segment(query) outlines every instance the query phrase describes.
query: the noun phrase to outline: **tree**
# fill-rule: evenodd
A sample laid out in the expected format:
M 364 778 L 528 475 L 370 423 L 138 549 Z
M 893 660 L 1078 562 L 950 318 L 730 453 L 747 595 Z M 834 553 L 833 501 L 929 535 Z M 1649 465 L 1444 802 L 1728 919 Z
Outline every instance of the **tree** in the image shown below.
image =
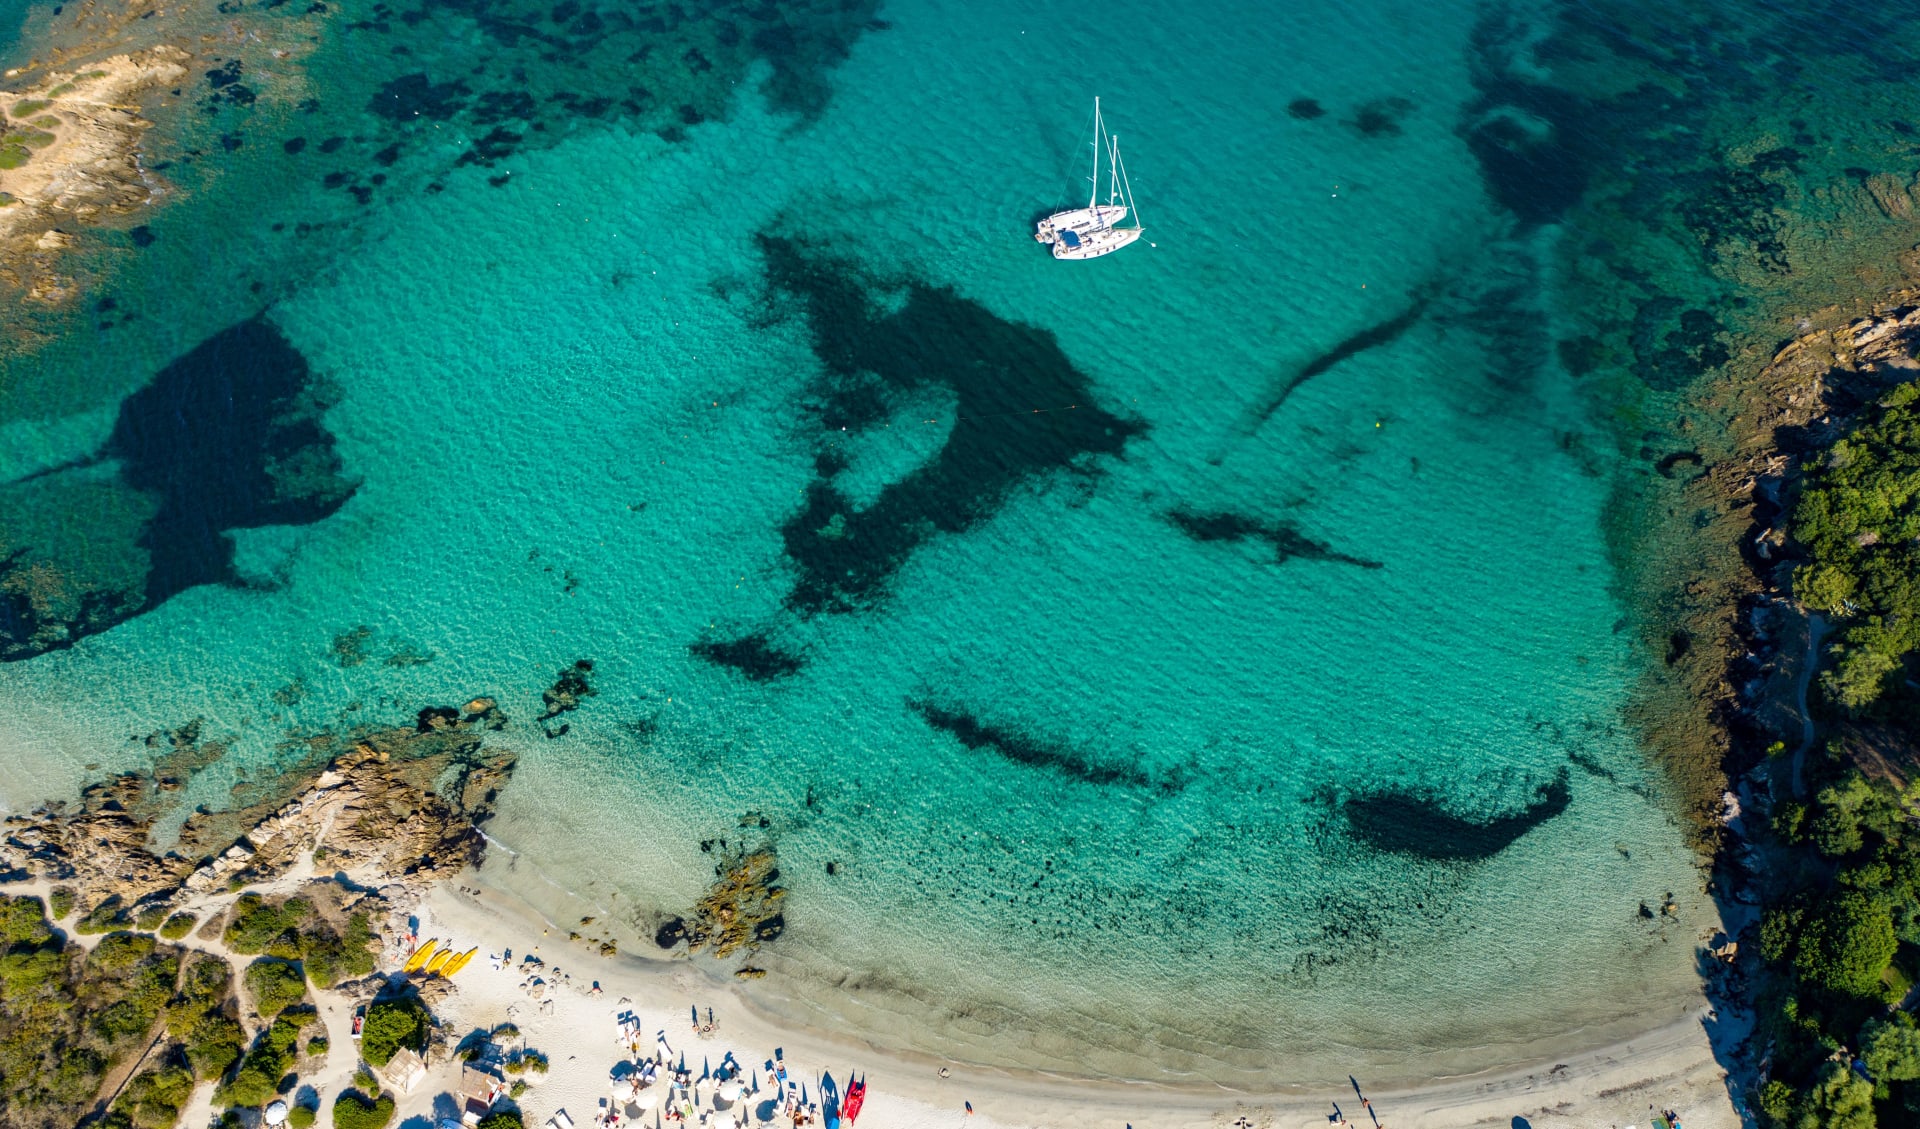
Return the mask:
M 1861 892 L 1848 890 L 1830 899 L 1824 908 L 1813 914 L 1798 944 L 1794 970 L 1805 980 L 1835 993 L 1862 998 L 1877 998 L 1881 990 L 1881 978 L 1898 948 L 1890 912 L 1883 903 Z
M 367 1062 L 377 1067 L 384 1066 L 399 1048 L 417 1046 L 426 1026 L 427 1016 L 425 1010 L 416 1000 L 389 1000 L 376 1002 L 369 1007 L 362 1032 L 361 1051 Z
M 1798 1112 L 1794 1123 L 1795 1129 L 1877 1129 L 1873 1107 L 1873 1085 L 1859 1076 L 1844 1063 L 1830 1062 L 1823 1070 L 1819 1080 L 1807 1095 Z
M 1902 1014 L 1889 1021 L 1874 1020 L 1867 1023 L 1862 1032 L 1862 1058 L 1873 1080 L 1878 1083 L 1920 1080 L 1920 1028 L 1916 1028 L 1910 1016 Z
M 337 1098 L 333 1107 L 332 1122 L 335 1129 L 384 1129 L 393 1116 L 396 1101 L 389 1095 L 383 1093 L 376 1099 L 370 1098 L 358 1091 L 349 1089 Z
M 519 1112 L 512 1110 L 501 1110 L 490 1114 L 478 1122 L 475 1129 L 523 1129 L 524 1125 L 523 1119 Z

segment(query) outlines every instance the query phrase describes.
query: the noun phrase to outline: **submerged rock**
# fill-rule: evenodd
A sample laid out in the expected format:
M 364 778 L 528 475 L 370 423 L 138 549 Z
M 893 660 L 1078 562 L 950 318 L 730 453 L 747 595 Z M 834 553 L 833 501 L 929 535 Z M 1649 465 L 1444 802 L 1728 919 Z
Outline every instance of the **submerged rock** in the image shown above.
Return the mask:
M 723 958 L 776 938 L 785 930 L 781 907 L 787 891 L 775 884 L 779 876 L 776 853 L 770 845 L 749 851 L 742 847 L 728 849 L 715 869 L 716 880 L 685 922 L 676 919 L 668 925 L 683 925 L 690 951 L 708 949 L 715 958 Z M 655 941 L 665 941 L 669 926 L 663 926 Z

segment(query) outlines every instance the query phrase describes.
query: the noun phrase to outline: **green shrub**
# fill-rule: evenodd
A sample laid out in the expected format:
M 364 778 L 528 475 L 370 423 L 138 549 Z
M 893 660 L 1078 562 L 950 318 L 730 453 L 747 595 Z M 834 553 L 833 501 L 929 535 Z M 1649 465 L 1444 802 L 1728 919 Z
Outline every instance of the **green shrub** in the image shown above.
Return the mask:
M 163 905 L 150 905 L 140 909 L 134 919 L 135 927 L 141 930 L 151 932 L 156 930 L 167 917 L 167 908 Z
M 1811 1129 L 1876 1129 L 1876 1120 L 1873 1109 L 1873 1084 L 1860 1077 L 1843 1062 L 1829 1062 L 1823 1069 L 1819 1080 L 1801 1102 L 1796 1124 Z
M 266 952 L 277 941 L 285 941 L 291 933 L 292 952 L 297 959 L 299 952 L 298 928 L 308 915 L 310 907 L 302 898 L 289 898 L 277 905 L 268 904 L 258 893 L 242 894 L 234 906 L 222 938 L 229 948 L 242 955 L 258 955 Z
M 305 978 L 298 966 L 281 960 L 262 959 L 249 966 L 245 973 L 245 985 L 254 999 L 256 1012 L 264 1018 L 271 1018 L 304 999 L 306 994 Z
M 1845 438 L 1834 445 L 1826 458 L 1808 467 L 1791 516 L 1792 535 L 1812 559 L 1794 572 L 1794 594 L 1809 606 L 1851 621 L 1834 647 L 1836 667 L 1822 678 L 1822 685 L 1840 706 L 1862 712 L 1903 687 L 1902 671 L 1909 656 L 1920 647 L 1920 471 L 1920 386 L 1909 384 L 1896 389 Z
M 516 1100 L 522 1097 L 527 1091 L 529 1087 L 526 1081 L 519 1079 L 515 1079 L 511 1084 L 508 1091 L 509 1097 Z
M 377 1001 L 368 1008 L 362 1032 L 361 1051 L 367 1062 L 376 1067 L 386 1065 L 396 1050 L 404 1047 L 417 1049 L 427 1029 L 428 1015 L 416 999 Z
M 511 1110 L 501 1110 L 490 1114 L 479 1121 L 475 1129 L 524 1129 L 524 1122 L 519 1112 Z
M 315 1108 L 304 1104 L 297 1104 L 290 1107 L 288 1113 L 288 1124 L 291 1129 L 310 1129 L 317 1117 L 317 1112 Z
M 276 1020 L 248 1053 L 234 1074 L 216 1094 L 216 1099 L 230 1106 L 255 1107 L 263 1105 L 278 1093 L 292 1066 L 294 1045 L 297 1041 L 300 1025 L 282 1017 Z
M 376 1099 L 371 1099 L 357 1090 L 348 1090 L 337 1098 L 333 1108 L 332 1123 L 335 1129 L 384 1129 L 394 1115 L 395 1101 L 390 1095 L 382 1094 Z
M 367 913 L 356 913 L 349 919 L 344 935 L 337 935 L 328 930 L 313 930 L 302 936 L 301 953 L 308 976 L 320 988 L 330 988 L 344 980 L 361 978 L 371 974 L 376 966 L 376 940 Z
M 245 1034 L 238 1022 L 218 1012 L 203 1015 L 191 1026 L 185 1041 L 185 1052 L 195 1077 L 203 1081 L 219 1078 L 240 1058 L 244 1048 Z
M 282 1073 L 274 1069 L 271 1060 L 261 1060 L 250 1054 L 232 1077 L 216 1091 L 216 1100 L 226 1105 L 237 1107 L 260 1107 L 275 1097 Z
M 353 1077 L 353 1084 L 361 1090 L 368 1092 L 378 1092 L 378 1081 L 370 1071 L 362 1066 Z
M 143 1072 L 129 1081 L 115 1106 L 116 1111 L 126 1114 L 131 1124 L 139 1129 L 168 1129 L 176 1123 L 180 1113 L 191 1097 L 195 1084 L 193 1076 L 186 1070 L 176 1067 L 164 1066 Z
M 168 940 L 179 940 L 187 936 L 192 931 L 198 919 L 192 914 L 183 912 L 174 914 L 166 919 L 159 929 L 160 936 Z
M 49 893 L 49 903 L 52 919 L 56 921 L 66 918 L 75 908 L 77 893 L 69 886 L 54 886 Z
M 14 104 L 10 110 L 11 116 L 22 119 L 27 118 L 49 107 L 51 103 L 44 100 L 22 100 Z
M 307 1054 L 315 1056 L 324 1056 L 328 1053 L 330 1046 L 329 1038 L 322 1036 L 315 1036 L 309 1040 L 305 1048 Z
M 31 151 L 25 146 L 14 141 L 10 138 L 0 139 L 0 170 L 16 169 L 26 164 L 31 158 Z
M 9 945 L 37 946 L 45 943 L 52 938 L 52 930 L 45 918 L 44 907 L 39 898 L 30 896 L 14 896 L 0 899 L 0 939 Z
M 102 939 L 87 959 L 79 992 L 85 1021 L 94 1034 L 109 1045 L 143 1040 L 161 1017 L 172 994 L 178 970 L 178 954 L 157 952 L 154 938 L 146 934 L 114 933 Z
M 85 935 L 105 933 L 115 929 L 128 927 L 133 923 L 125 913 L 118 895 L 113 895 L 104 900 L 73 926 L 76 932 Z

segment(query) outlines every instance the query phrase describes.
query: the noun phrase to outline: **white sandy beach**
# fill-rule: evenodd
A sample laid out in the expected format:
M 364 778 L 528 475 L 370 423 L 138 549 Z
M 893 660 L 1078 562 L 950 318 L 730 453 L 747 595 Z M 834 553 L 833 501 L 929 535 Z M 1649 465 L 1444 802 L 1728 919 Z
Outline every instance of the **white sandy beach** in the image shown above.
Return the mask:
M 624 1055 L 616 1040 L 616 1014 L 631 1009 L 650 1033 L 660 1029 L 698 1074 L 702 1060 L 717 1064 L 728 1051 L 751 1072 L 782 1047 L 790 1072 L 817 1093 L 823 1072 L 843 1087 L 853 1070 L 870 1082 L 860 1123 L 868 1129 L 979 1129 L 1076 1125 L 1095 1129 L 1232 1125 L 1242 1117 L 1259 1128 L 1327 1125 L 1336 1103 L 1355 1126 L 1373 1123 L 1351 1088 L 1309 1094 L 1288 1090 L 1285 1063 L 1275 1063 L 1273 1094 L 1261 1095 L 1088 1081 L 994 1070 L 887 1053 L 862 1042 L 856 1034 L 797 1030 L 760 1017 L 733 985 L 685 962 L 598 956 L 510 895 L 470 878 L 478 897 L 442 886 L 421 909 L 420 933 L 495 954 L 511 950 L 515 963 L 497 970 L 478 959 L 457 977 L 458 993 L 438 1010 L 455 1034 L 508 1021 L 518 1026 L 527 1046 L 550 1057 L 552 1072 L 519 1102 L 531 1126 L 563 1108 L 578 1126 L 605 1114 L 610 1070 Z M 1703 999 L 1695 1015 L 1605 1050 L 1540 1064 L 1537 1070 L 1436 1079 L 1419 1087 L 1365 1092 L 1381 1125 L 1395 1129 L 1451 1126 L 1618 1127 L 1649 1124 L 1652 1109 L 1673 1109 L 1690 1129 L 1728 1129 L 1741 1124 L 1706 1035 L 1711 1015 Z M 436 1116 L 435 1097 L 451 1090 L 459 1064 L 441 1063 L 400 1109 L 405 1118 Z M 526 995 L 517 962 L 530 952 L 545 961 L 544 976 L 560 985 L 548 1010 Z M 714 1035 L 699 1038 L 690 1021 L 694 1007 L 718 1021 Z M 763 1069 L 761 1095 L 742 1104 L 752 1108 L 769 1093 Z M 430 1123 L 402 1120 L 415 1129 Z

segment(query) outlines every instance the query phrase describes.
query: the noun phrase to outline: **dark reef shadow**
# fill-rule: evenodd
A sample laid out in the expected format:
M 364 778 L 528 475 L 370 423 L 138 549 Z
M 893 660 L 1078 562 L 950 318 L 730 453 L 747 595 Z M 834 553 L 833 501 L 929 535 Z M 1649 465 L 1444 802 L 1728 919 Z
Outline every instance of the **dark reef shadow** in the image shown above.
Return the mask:
M 825 435 L 800 506 L 781 526 L 780 537 L 796 578 L 783 606 L 801 616 L 862 610 L 883 597 L 895 573 L 932 537 L 964 533 L 993 515 L 1017 489 L 1056 474 L 1097 475 L 1100 456 L 1120 456 L 1128 439 L 1145 432 L 1145 424 L 1106 411 L 1097 404 L 1090 378 L 1071 363 L 1048 330 L 1005 319 L 950 289 L 915 280 L 876 280 L 865 275 L 857 264 L 797 238 L 762 233 L 758 238 L 769 285 L 768 307 L 804 319 L 815 355 L 825 370 L 805 407 Z M 883 487 L 870 504 L 860 505 L 836 483 L 848 463 L 837 442 L 879 426 L 902 397 L 936 385 L 953 394 L 957 416 L 941 448 L 919 467 Z
M 1345 796 L 1337 805 L 1351 836 L 1375 850 L 1440 862 L 1476 862 L 1494 857 L 1534 828 L 1563 813 L 1573 799 L 1565 768 L 1551 780 L 1535 787 L 1528 803 L 1519 811 L 1490 818 L 1466 818 L 1447 811 L 1445 797 L 1433 792 L 1387 789 Z
M 1307 382 L 1364 352 L 1392 344 L 1420 321 L 1441 291 L 1437 284 L 1429 283 L 1416 291 L 1405 309 L 1388 319 L 1358 331 L 1289 372 L 1270 385 L 1268 391 L 1236 428 L 1235 440 L 1248 438 L 1258 432 L 1286 402 L 1291 395 Z M 1217 466 L 1225 459 L 1223 451 L 1212 456 L 1209 461 Z
M 149 383 L 122 400 L 114 428 L 98 455 L 0 487 L 0 505 L 25 483 L 57 484 L 64 474 L 94 474 L 105 463 L 119 470 L 111 486 L 129 506 L 152 505 L 151 517 L 118 537 L 89 525 L 84 514 L 75 514 L 63 532 L 30 546 L 0 548 L 0 661 L 23 660 L 111 628 L 198 584 L 239 583 L 233 572 L 234 528 L 313 523 L 335 512 L 354 492 L 323 419 L 330 402 L 301 353 L 270 323 L 257 316 L 213 335 L 162 369 Z M 91 574 L 67 570 L 63 562 L 113 561 L 116 567 Z M 61 581 L 60 599 L 40 599 L 49 576 Z
M 1357 557 L 1334 550 L 1329 544 L 1312 539 L 1290 524 L 1264 521 L 1231 512 L 1201 513 L 1181 507 L 1168 513 L 1167 518 L 1187 537 L 1199 543 L 1261 541 L 1272 547 L 1276 565 L 1296 559 L 1346 564 L 1368 569 L 1384 568 L 1382 562 Z
M 734 670 L 751 682 L 762 683 L 778 681 L 799 673 L 805 666 L 804 657 L 778 647 L 768 632 L 761 630 L 746 633 L 730 639 L 701 640 L 689 645 L 689 651 L 695 656 L 715 665 Z
M 150 607 L 193 585 L 229 579 L 234 543 L 225 531 L 236 528 L 314 522 L 339 509 L 356 487 L 342 476 L 333 436 L 322 427 L 326 402 L 315 394 L 307 361 L 274 326 L 258 316 L 214 335 L 161 371 L 152 382 L 124 400 L 105 454 L 120 461 L 126 485 L 156 494 L 162 502 L 140 543 L 152 557 L 146 591 Z
M 1110 786 L 1177 791 L 1181 785 L 1175 781 L 1158 779 L 1131 763 L 1120 763 L 1061 742 L 1008 726 L 987 722 L 963 708 L 938 704 L 923 698 L 907 701 L 908 709 L 922 718 L 931 727 L 951 735 L 968 750 L 991 752 L 1013 763 L 1054 773 L 1067 779 L 1095 786 Z

